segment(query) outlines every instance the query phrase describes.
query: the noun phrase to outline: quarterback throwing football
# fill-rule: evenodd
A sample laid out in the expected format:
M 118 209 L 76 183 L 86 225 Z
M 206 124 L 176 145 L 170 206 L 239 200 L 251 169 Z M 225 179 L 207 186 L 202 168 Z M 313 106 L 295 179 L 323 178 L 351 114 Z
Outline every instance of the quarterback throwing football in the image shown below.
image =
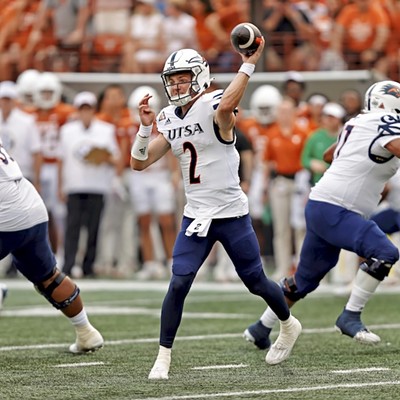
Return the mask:
M 184 211 L 181 228 L 175 243 L 173 254 L 172 276 L 167 294 L 162 305 L 160 343 L 158 356 L 149 375 L 149 379 L 167 379 L 171 360 L 171 350 L 182 316 L 184 302 L 196 275 L 217 240 L 221 242 L 235 266 L 237 273 L 250 292 L 263 298 L 275 312 L 281 322 L 281 333 L 265 358 L 268 364 L 277 364 L 288 357 L 301 331 L 301 324 L 290 313 L 278 285 L 266 277 L 263 271 L 259 247 L 249 214 L 247 197 L 241 189 L 238 176 L 239 156 L 235 146 L 235 111 L 245 91 L 248 82 L 265 45 L 263 40 L 256 52 L 250 56 L 242 55 L 243 64 L 225 91 L 218 90 L 207 93 L 211 82 L 208 62 L 193 49 L 185 49 L 174 52 L 167 59 L 162 74 L 163 85 L 170 105 L 162 110 L 157 117 L 148 104 L 150 96 L 145 96 L 139 103 L 141 126 L 132 148 L 131 167 L 136 170 L 143 170 L 165 155 L 170 148 L 180 162 L 187 202 Z M 159 134 L 151 143 L 149 138 L 155 120 Z

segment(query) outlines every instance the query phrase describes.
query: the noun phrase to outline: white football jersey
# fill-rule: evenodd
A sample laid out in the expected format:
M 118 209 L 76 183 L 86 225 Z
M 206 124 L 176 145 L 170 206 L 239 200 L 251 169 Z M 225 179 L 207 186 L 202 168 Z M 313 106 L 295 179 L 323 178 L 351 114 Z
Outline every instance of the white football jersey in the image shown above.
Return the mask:
M 0 140 L 0 183 L 18 180 L 22 178 L 23 175 L 19 166 L 15 160 L 11 157 L 2 145 Z
M 5 232 L 16 231 L 26 229 L 48 220 L 47 210 L 41 198 L 36 190 L 30 182 L 23 177 L 20 169 L 16 161 L 12 159 L 0 144 L 0 232 Z
M 179 160 L 182 172 L 187 203 L 184 211 L 184 215 L 191 218 L 205 217 L 216 218 L 228 218 L 248 214 L 248 201 L 239 184 L 238 170 L 239 166 L 239 154 L 236 149 L 234 141 L 225 143 L 219 135 L 217 126 L 214 122 L 214 115 L 223 93 L 220 89 L 203 95 L 191 107 L 183 117 L 178 115 L 180 108 L 169 106 L 163 109 L 157 117 L 157 127 L 171 146 L 172 152 Z
M 380 200 L 385 183 L 395 174 L 399 166 L 400 160 L 387 150 L 384 146 L 391 141 L 400 138 L 400 114 L 374 113 L 361 114 L 346 123 L 339 137 L 332 164 L 319 181 L 312 189 L 309 199 L 335 204 L 363 215 L 369 217 L 376 208 Z

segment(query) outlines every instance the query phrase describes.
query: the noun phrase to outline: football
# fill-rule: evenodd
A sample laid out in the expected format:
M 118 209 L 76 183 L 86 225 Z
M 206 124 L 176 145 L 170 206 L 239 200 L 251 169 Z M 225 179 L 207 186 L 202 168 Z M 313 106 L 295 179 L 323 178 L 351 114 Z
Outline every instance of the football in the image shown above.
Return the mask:
M 235 26 L 232 31 L 230 36 L 232 45 L 235 49 L 237 51 L 248 56 L 252 55 L 256 50 L 261 42 L 261 38 L 262 36 L 260 31 L 254 24 L 250 23 L 242 23 Z

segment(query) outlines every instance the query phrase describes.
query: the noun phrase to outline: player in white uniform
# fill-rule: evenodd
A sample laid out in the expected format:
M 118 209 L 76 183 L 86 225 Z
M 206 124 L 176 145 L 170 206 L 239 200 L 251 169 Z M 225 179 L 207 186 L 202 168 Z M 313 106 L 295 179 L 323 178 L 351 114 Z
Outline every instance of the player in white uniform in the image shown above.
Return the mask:
M 11 254 L 16 267 L 55 308 L 61 310 L 69 319 L 76 331 L 76 342 L 69 347 L 71 353 L 81 353 L 95 350 L 103 346 L 103 339 L 100 333 L 89 323 L 78 288 L 75 283 L 56 268 L 56 261 L 48 242 L 48 214 L 43 201 L 34 187 L 23 175 L 17 163 L 6 151 L 0 143 L 0 260 Z
M 129 175 L 129 191 L 134 209 L 137 217 L 141 255 L 143 263 L 142 267 L 135 277 L 140 280 L 163 278 L 170 275 L 169 269 L 171 265 L 173 244 L 176 234 L 175 211 L 177 204 L 176 188 L 173 182 L 173 155 L 163 157 L 144 171 L 132 171 Z M 160 111 L 161 102 L 157 91 L 149 86 L 139 86 L 131 93 L 128 103 L 135 126 L 139 128 L 140 122 L 137 107 L 141 99 L 147 94 L 151 95 L 151 105 L 156 112 Z M 162 249 L 165 257 L 166 266 L 156 258 L 156 239 L 151 228 L 155 222 L 160 232 Z M 155 126 L 150 140 L 159 135 Z
M 365 327 L 361 320 L 361 312 L 380 283 L 389 273 L 392 266 L 399 258 L 399 251 L 374 221 L 368 219 L 379 203 L 385 184 L 398 170 L 400 162 L 400 84 L 393 81 L 384 81 L 373 84 L 366 93 L 364 112 L 346 123 L 338 139 L 332 164 L 311 191 L 305 212 L 307 229 L 298 267 L 294 276 L 282 279 L 281 285 L 289 307 L 317 288 L 321 280 L 337 263 L 341 248 L 353 252 L 366 260 L 361 263 L 356 275 L 351 295 L 342 313 L 336 321 L 336 327 L 341 333 L 349 336 L 362 343 L 372 344 L 380 342 L 380 338 Z M 276 320 L 273 310 L 268 308 L 257 323 L 250 326 L 244 333 L 245 338 L 253 342 L 258 348 L 266 348 L 270 345 L 269 335 Z
M 162 305 L 159 355 L 149 375 L 149 379 L 168 379 L 173 344 L 181 319 L 185 299 L 199 269 L 209 254 L 216 241 L 221 242 L 235 266 L 237 273 L 250 292 L 260 296 L 274 309 L 281 322 L 281 332 L 276 342 L 266 357 L 267 363 L 276 364 L 288 357 L 301 331 L 301 325 L 289 312 L 278 285 L 266 277 L 263 271 L 258 243 L 249 214 L 247 197 L 241 189 L 238 175 L 239 155 L 235 147 L 235 111 L 244 93 L 249 79 L 265 45 L 263 40 L 257 51 L 251 56 L 242 56 L 244 63 L 224 93 L 219 90 L 205 93 L 210 84 L 209 66 L 205 59 L 194 50 L 185 49 L 172 53 L 166 61 L 162 75 L 163 82 L 170 105 L 161 111 L 156 119 L 159 135 L 149 143 L 155 114 L 148 104 L 150 96 L 146 96 L 138 103 L 141 125 L 132 148 L 131 167 L 136 170 L 143 170 L 166 154 L 170 148 L 180 163 L 186 197 L 182 225 L 174 246 L 171 284 Z

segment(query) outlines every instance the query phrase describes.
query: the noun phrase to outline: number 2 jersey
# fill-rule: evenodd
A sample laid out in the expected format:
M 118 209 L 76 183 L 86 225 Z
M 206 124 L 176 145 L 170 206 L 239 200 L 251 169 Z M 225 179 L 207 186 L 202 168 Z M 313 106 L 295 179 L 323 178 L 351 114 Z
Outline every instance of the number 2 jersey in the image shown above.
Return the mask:
M 24 178 L 20 169 L 17 163 L 5 150 L 0 143 L 0 232 L 11 232 L 26 229 L 48 220 L 47 212 L 44 204 L 39 194 L 30 182 Z
M 373 113 L 361 114 L 346 123 L 338 139 L 333 161 L 331 165 L 319 181 L 312 189 L 309 199 L 338 205 L 367 217 L 375 210 L 380 200 L 385 183 L 394 175 L 399 167 L 400 160 L 387 150 L 384 146 L 393 140 L 400 139 L 400 115 L 377 112 Z
M 220 137 L 218 128 L 214 121 L 214 115 L 223 94 L 222 90 L 218 90 L 203 95 L 194 103 L 184 116 L 179 115 L 180 107 L 168 106 L 161 111 L 157 118 L 157 129 L 170 144 L 173 154 L 178 158 L 181 168 L 187 202 L 184 211 L 184 215 L 190 218 L 206 217 L 213 218 L 228 218 L 245 215 L 249 212 L 247 197 L 240 187 L 238 171 L 240 158 L 235 146 L 235 140 L 227 142 Z

